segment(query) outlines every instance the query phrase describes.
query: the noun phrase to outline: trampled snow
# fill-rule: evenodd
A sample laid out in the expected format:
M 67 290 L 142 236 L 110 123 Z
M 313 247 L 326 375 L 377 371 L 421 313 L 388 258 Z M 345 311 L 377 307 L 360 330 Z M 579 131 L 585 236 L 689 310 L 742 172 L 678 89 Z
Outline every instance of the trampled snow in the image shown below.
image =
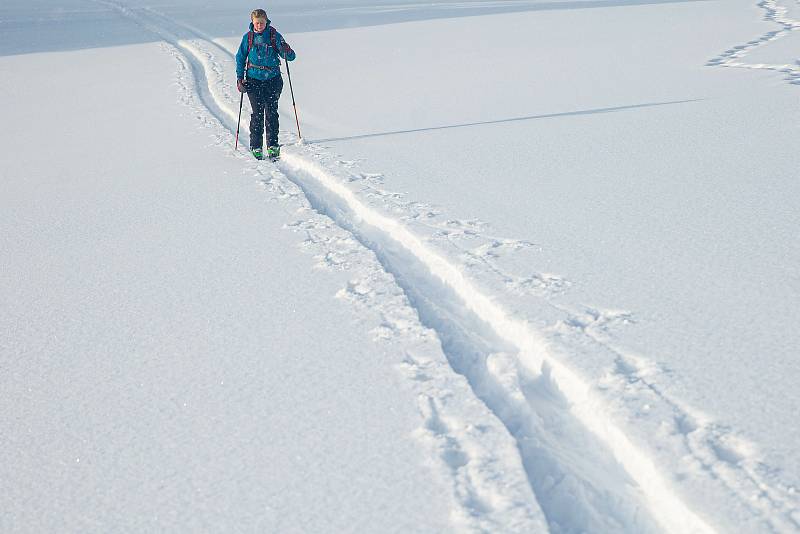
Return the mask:
M 298 143 L 287 82 L 281 106 L 283 157 L 279 163 L 257 162 L 232 146 L 238 111 L 233 56 L 253 5 L 237 2 L 199 9 L 187 2 L 60 0 L 57 5 L 15 2 L 0 7 L 2 177 L 0 314 L 0 466 L 2 531 L 208 530 L 212 531 L 327 532 L 793 532 L 800 531 L 800 485 L 797 304 L 800 300 L 798 153 L 800 126 L 797 4 L 790 0 L 681 2 L 657 1 L 278 2 L 263 7 L 299 55 L 290 67 L 305 141 Z M 248 145 L 246 102 L 240 144 Z

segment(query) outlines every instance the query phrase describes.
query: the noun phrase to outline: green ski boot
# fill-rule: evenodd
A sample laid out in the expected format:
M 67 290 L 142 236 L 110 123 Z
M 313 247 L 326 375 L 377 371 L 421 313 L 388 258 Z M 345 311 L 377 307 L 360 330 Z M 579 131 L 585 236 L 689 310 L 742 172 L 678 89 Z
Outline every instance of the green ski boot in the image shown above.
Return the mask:
M 263 160 L 264 158 L 264 154 L 262 148 L 254 148 L 250 150 L 252 151 L 251 152 L 254 157 L 259 160 Z
M 268 156 L 270 160 L 274 161 L 280 158 L 280 147 L 278 146 L 271 146 L 267 148 L 267 156 Z

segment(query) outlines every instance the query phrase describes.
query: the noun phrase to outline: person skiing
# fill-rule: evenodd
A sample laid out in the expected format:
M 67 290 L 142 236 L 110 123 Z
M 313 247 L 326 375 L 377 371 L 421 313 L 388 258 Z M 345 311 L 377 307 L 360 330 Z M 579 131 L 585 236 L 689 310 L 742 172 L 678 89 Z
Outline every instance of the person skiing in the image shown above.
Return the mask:
M 256 159 L 264 159 L 263 138 L 266 115 L 268 141 L 267 146 L 267 155 L 271 160 L 280 156 L 280 148 L 278 144 L 279 119 L 278 110 L 278 102 L 283 86 L 280 68 L 280 57 L 290 62 L 296 58 L 296 54 L 284 39 L 280 33 L 271 26 L 265 9 L 252 10 L 249 30 L 243 37 L 236 56 L 237 87 L 239 91 L 248 95 L 252 110 L 250 125 L 250 149 Z

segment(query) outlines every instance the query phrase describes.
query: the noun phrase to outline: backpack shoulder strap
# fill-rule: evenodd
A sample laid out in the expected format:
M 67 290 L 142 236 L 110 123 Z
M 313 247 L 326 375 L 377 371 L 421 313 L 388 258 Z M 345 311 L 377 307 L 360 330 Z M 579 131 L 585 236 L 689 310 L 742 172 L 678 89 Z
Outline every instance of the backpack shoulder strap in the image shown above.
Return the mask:
M 279 56 L 279 51 L 277 45 L 277 40 L 276 36 L 277 32 L 274 27 L 271 26 L 269 27 L 270 31 L 270 43 L 272 47 Z
M 247 75 L 247 71 L 250 67 L 249 54 L 253 44 L 254 35 L 253 31 L 248 31 L 248 48 L 247 53 L 245 59 L 245 78 Z

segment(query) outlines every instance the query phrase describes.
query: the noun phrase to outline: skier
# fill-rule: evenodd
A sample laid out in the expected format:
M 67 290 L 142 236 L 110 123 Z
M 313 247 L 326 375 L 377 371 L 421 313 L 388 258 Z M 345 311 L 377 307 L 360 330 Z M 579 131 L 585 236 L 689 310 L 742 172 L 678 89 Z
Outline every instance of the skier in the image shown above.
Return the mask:
M 283 86 L 283 81 L 280 70 L 280 57 L 291 62 L 297 55 L 272 26 L 264 9 L 256 9 L 251 14 L 250 30 L 243 37 L 236 58 L 237 87 L 240 92 L 247 93 L 252 109 L 250 125 L 250 146 L 252 154 L 258 159 L 264 159 L 263 142 L 265 115 L 267 122 L 267 156 L 271 159 L 277 159 L 281 153 L 278 143 L 279 120 L 278 111 L 278 102 Z

